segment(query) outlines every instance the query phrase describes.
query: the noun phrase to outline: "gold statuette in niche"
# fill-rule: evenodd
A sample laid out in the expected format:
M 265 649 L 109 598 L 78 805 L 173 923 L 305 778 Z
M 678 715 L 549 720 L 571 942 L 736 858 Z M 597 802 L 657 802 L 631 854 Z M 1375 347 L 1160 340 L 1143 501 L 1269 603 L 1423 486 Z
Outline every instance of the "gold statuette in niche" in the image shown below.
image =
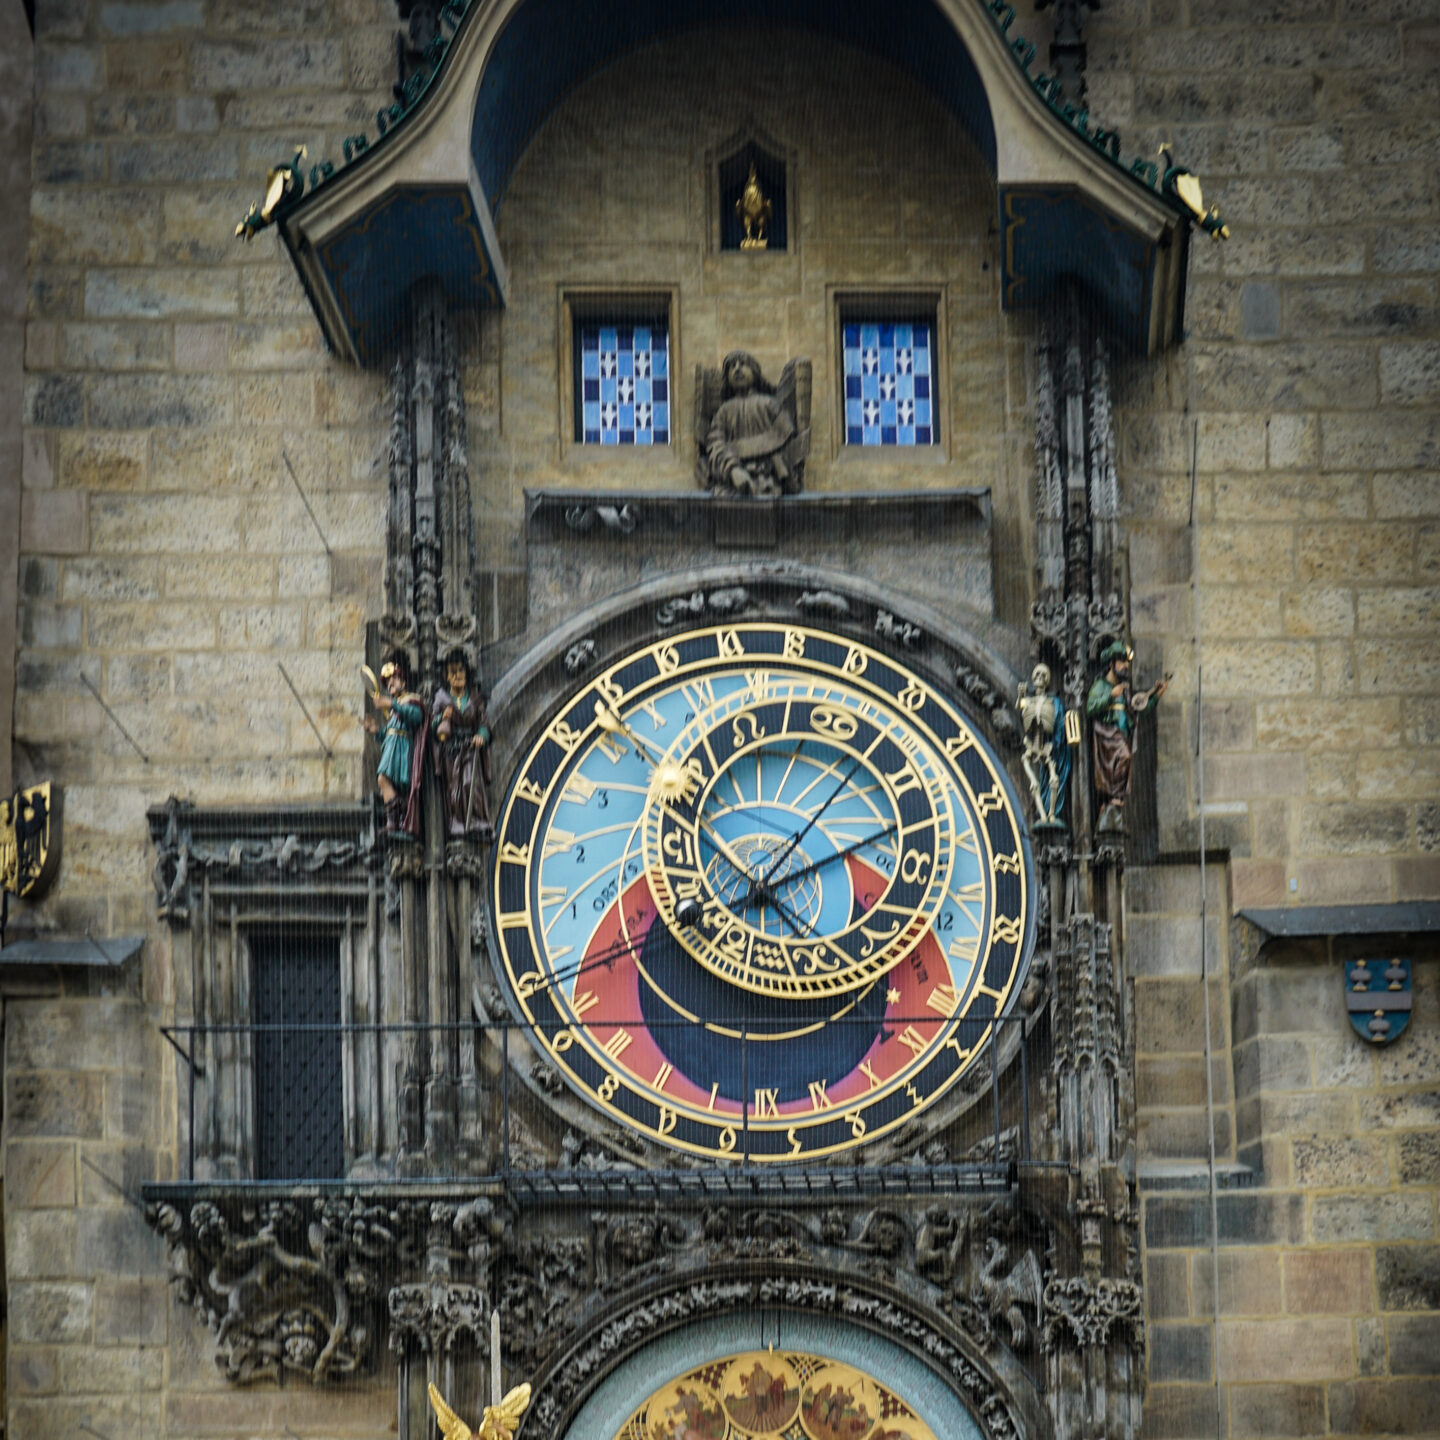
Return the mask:
M 736 215 L 743 225 L 745 233 L 740 243 L 741 250 L 765 250 L 768 246 L 768 230 L 773 214 L 773 203 L 764 195 L 759 183 L 755 165 L 751 163 L 745 185 L 735 207 Z

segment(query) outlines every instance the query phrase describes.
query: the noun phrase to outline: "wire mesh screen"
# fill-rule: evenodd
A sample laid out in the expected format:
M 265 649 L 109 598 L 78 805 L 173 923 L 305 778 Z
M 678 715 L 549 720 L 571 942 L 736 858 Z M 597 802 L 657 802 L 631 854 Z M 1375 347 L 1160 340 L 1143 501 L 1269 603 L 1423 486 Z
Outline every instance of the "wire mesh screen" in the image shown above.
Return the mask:
M 341 1079 L 341 985 L 339 945 L 332 936 L 288 935 L 266 938 L 251 945 L 256 1101 L 256 1179 L 338 1178 L 344 1172 L 344 1112 Z

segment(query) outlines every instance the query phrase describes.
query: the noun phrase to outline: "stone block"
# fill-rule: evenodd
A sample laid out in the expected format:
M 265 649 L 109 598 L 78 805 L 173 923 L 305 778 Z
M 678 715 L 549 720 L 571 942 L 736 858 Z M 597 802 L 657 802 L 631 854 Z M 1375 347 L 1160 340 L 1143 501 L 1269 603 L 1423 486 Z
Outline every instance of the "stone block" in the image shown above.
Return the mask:
M 219 426 L 231 424 L 234 415 L 232 387 L 227 377 L 152 375 L 113 375 L 96 378 L 90 386 L 90 421 L 100 428 L 135 429 L 156 426 Z
M 52 264 L 146 265 L 155 260 L 159 220 L 150 205 L 136 205 L 134 195 L 100 189 L 36 189 L 31 202 L 31 252 Z
M 1375 1252 L 1377 1288 L 1381 1310 L 1440 1310 L 1440 1247 L 1432 1244 L 1381 1245 Z
M 152 604 L 116 603 L 93 607 L 89 623 L 90 646 L 101 649 L 142 650 L 207 649 L 215 644 L 216 629 L 214 616 L 207 610 Z
M 1366 1249 L 1291 1252 L 1284 1259 L 1285 1310 L 1293 1314 L 1324 1314 L 1357 1315 L 1374 1311 L 1374 1295 L 1371 1253 Z
M 1154 1324 L 1147 1329 L 1148 1372 L 1151 1382 L 1206 1382 L 1212 1375 L 1211 1330 L 1206 1324 Z
M 1335 1319 L 1273 1320 L 1221 1322 L 1217 1362 L 1221 1380 L 1231 1383 L 1305 1381 L 1350 1378 L 1355 1372 L 1352 1327 L 1348 1320 Z
M 129 3 L 125 0 L 112 0 L 99 8 L 100 27 L 103 34 L 128 37 L 146 36 L 200 29 L 203 23 L 204 7 L 200 0 L 160 0 L 156 3 Z
M 1402 1092 L 1377 1098 L 1366 1098 L 1361 1101 L 1361 1121 L 1367 1128 L 1400 1129 L 1440 1128 L 1440 1090 Z
M 1404 1191 L 1366 1195 L 1317 1196 L 1312 1203 L 1311 1227 L 1314 1240 L 1321 1244 L 1400 1239 L 1428 1239 L 1434 1236 L 1432 1209 L 1428 1196 Z
M 1384 589 L 1361 589 L 1356 594 L 1359 633 L 1367 635 L 1431 635 L 1440 627 L 1440 587 L 1395 587 Z
M 1377 857 L 1348 859 L 1300 860 L 1292 862 L 1291 871 L 1297 882 L 1294 898 L 1306 904 L 1372 904 L 1391 897 L 1391 861 Z
M 1411 1380 L 1385 1379 L 1330 1385 L 1328 1395 L 1332 1433 L 1413 1436 L 1434 1435 L 1434 1416 L 1440 1413 L 1440 1382 L 1431 1379 Z
M 169 1329 L 170 1294 L 166 1282 L 159 1278 L 106 1278 L 98 1281 L 94 1290 L 95 1343 L 99 1345 L 164 1345 Z
M 92 104 L 90 114 L 92 132 L 99 135 L 116 136 L 171 134 L 175 128 L 176 100 L 171 96 L 158 94 L 139 96 L 101 95 Z
M 1208 1153 L 1209 1127 L 1207 1112 L 1203 1109 L 1168 1109 L 1141 1113 L 1138 1123 L 1138 1148 L 1141 1155 L 1150 1159 L 1192 1159 L 1203 1157 Z M 1216 1113 L 1216 1151 L 1222 1153 L 1229 1149 L 1228 1114 Z
M 72 426 L 80 423 L 83 417 L 84 397 L 83 381 L 79 377 L 70 375 L 47 375 L 28 378 L 24 389 L 25 424 L 41 426 Z
M 7 1298 L 9 1331 L 16 1341 L 38 1343 L 81 1343 L 90 1340 L 96 1301 L 93 1286 L 83 1283 L 23 1282 L 10 1285 Z
M 5 1152 L 5 1192 L 8 1205 L 17 1208 L 34 1208 L 69 1207 L 75 1205 L 75 1148 L 72 1142 L 14 1141 L 7 1144 Z
M 1434 1376 L 1440 1375 L 1440 1315 L 1407 1315 L 1388 1319 L 1386 1325 L 1388 1336 L 1391 1373 L 1395 1375 L 1411 1375 Z
M 293 321 L 271 320 L 238 323 L 234 328 L 230 356 L 231 364 L 237 369 L 280 370 L 313 369 L 324 352 L 323 337 L 312 317 L 303 317 Z
M 77 1216 L 75 1254 L 76 1274 L 88 1277 L 153 1274 L 164 1270 L 165 1242 L 146 1222 L 143 1214 L 133 1206 L 122 1204 L 112 1209 L 82 1209 Z
M 53 1394 L 59 1386 L 59 1352 L 53 1347 L 18 1345 L 12 1341 L 7 1347 L 7 1387 L 9 1394 L 18 1397 Z
M 219 129 L 219 114 L 215 99 L 209 96 L 183 95 L 177 98 L 175 119 L 176 129 L 182 133 L 210 133 Z
M 232 316 L 239 310 L 239 278 L 234 271 L 167 268 L 151 268 L 131 270 L 90 269 L 85 276 L 85 313 L 92 318 L 140 318 L 153 319 Z
M 1267 1192 L 1246 1194 L 1221 1194 L 1216 1202 L 1221 1246 L 1241 1245 L 1254 1246 L 1304 1243 L 1304 1201 L 1301 1195 Z M 1199 1248 L 1210 1243 L 1210 1206 L 1204 1195 L 1164 1195 L 1147 1198 L 1145 1205 L 1145 1237 L 1147 1245 L 1158 1248 Z
M 76 430 L 62 433 L 58 438 L 61 481 L 68 487 L 90 491 L 105 490 L 133 491 L 144 488 L 149 470 L 149 437 L 143 433 L 107 432 Z
M 1297 696 L 1314 694 L 1318 676 L 1316 651 L 1313 645 L 1305 642 L 1252 641 L 1245 643 L 1215 643 L 1202 645 L 1201 654 L 1208 686 L 1213 683 L 1217 695 L 1252 696 L 1259 694 Z
M 74 1230 L 75 1220 L 73 1211 L 57 1210 L 14 1210 L 8 1218 L 6 1249 L 7 1275 L 11 1281 L 30 1279 L 69 1279 L 73 1274 Z
M 1395 863 L 1396 898 L 1400 900 L 1432 900 L 1440 890 L 1440 862 L 1433 855 L 1415 858 L 1398 858 Z
M 238 148 L 233 138 L 219 135 L 205 138 L 192 137 L 180 144 L 176 139 L 117 141 L 110 146 L 110 180 L 128 185 L 187 185 L 239 179 L 240 170 Z
M 257 649 L 296 648 L 301 642 L 302 614 L 299 605 L 251 605 L 222 608 L 218 615 L 219 643 L 222 648 Z
M 17 626 L 20 643 L 27 648 L 76 648 L 80 644 L 82 613 L 78 607 L 38 603 L 24 603 L 17 609 Z
M 1225 1316 L 1277 1314 L 1281 1308 L 1281 1261 L 1278 1252 L 1246 1250 L 1237 1251 L 1222 1250 L 1219 1255 L 1220 1293 L 1220 1313 Z M 1193 1312 L 1198 1317 L 1210 1317 L 1215 1313 L 1214 1268 L 1210 1254 L 1207 1249 L 1192 1256 L 1192 1280 Z
M 68 1349 L 60 1352 L 61 1389 L 65 1395 L 124 1395 L 132 1393 L 159 1390 L 164 1382 L 164 1351 L 122 1347 L 110 1349 Z
M 1151 1384 L 1145 1396 L 1141 1434 L 1145 1440 L 1215 1440 L 1215 1389 L 1209 1384 Z
M 1389 1168 L 1383 1143 L 1375 1138 L 1363 1136 L 1349 1137 L 1326 1136 L 1295 1140 L 1293 1146 L 1294 1182 L 1301 1187 L 1326 1189 L 1368 1186 L 1383 1186 L 1389 1184 Z
M 149 39 L 145 40 L 113 40 L 105 45 L 105 59 L 107 86 L 110 91 L 147 93 L 180 91 L 187 87 L 187 41 L 172 39 Z
M 169 337 L 163 328 L 157 325 L 117 323 L 89 323 L 64 326 L 61 332 L 62 362 L 71 368 L 83 370 L 152 370 L 169 368 L 170 359 Z
M 112 599 L 154 599 L 160 596 L 159 567 L 154 559 L 117 559 L 84 557 L 66 562 L 62 571 L 63 594 L 68 601 L 86 598 Z
M 1263 1034 L 1255 1038 L 1237 1044 L 1233 1050 L 1236 1092 L 1242 1098 L 1264 1091 L 1308 1091 L 1312 1084 L 1311 1046 L 1303 1039 Z
M 1297 638 L 1347 636 L 1355 632 L 1355 595 L 1347 588 L 1312 586 L 1285 594 L 1281 603 L 1283 629 L 1286 634 Z
M 1145 1258 L 1146 1314 L 1152 1320 L 1190 1317 L 1190 1302 L 1187 1257 L 1182 1251 L 1169 1252 L 1151 1252 Z
M 7 1004 L 5 1045 L 8 1070 L 67 1070 L 82 1053 L 90 1069 L 141 1069 L 145 1067 L 150 1032 L 139 1004 L 127 999 L 95 996 L 76 1000 L 12 1000 Z
M 219 92 L 256 92 L 333 89 L 344 85 L 344 58 L 342 41 L 296 39 L 280 41 L 254 41 L 230 43 L 201 42 L 194 45 L 191 54 L 192 86 L 197 90 Z
M 74 1398 L 51 1397 L 45 1400 L 17 1402 L 11 1409 L 8 1433 L 15 1440 L 49 1440 L 53 1437 L 86 1433 L 86 1427 L 92 1426 L 108 1437 L 157 1435 L 163 1432 L 164 1405 L 160 1395 L 87 1395 Z
M 1137 1047 L 1141 1052 L 1176 1053 L 1198 1053 L 1203 1051 L 1205 1021 L 1202 988 L 1197 978 L 1186 980 L 1159 979 L 1138 981 L 1135 986 Z M 1217 996 L 1212 996 L 1212 1037 L 1225 1034 L 1223 1017 Z
M 1307 804 L 1301 807 L 1299 853 L 1307 855 L 1341 855 L 1386 854 L 1403 847 L 1409 835 L 1409 818 L 1406 808 L 1400 804 L 1363 803 Z
M 174 360 L 177 369 L 192 371 L 223 371 L 227 365 L 229 337 L 229 326 L 221 322 L 199 323 L 176 323 L 174 331 Z
M 98 1138 L 103 1129 L 103 1079 L 98 1073 L 82 1071 L 8 1074 L 5 1083 L 6 1138 Z
M 1250 860 L 1232 860 L 1231 869 L 1233 904 L 1236 910 L 1252 907 L 1271 907 L 1288 903 L 1287 872 L 1285 862 L 1281 860 Z M 1272 851 L 1282 846 L 1262 844 L 1257 838 L 1253 848 Z
M 1229 1386 L 1230 1435 L 1236 1440 L 1267 1440 L 1271 1437 L 1309 1436 L 1325 1433 L 1325 1388 L 1318 1384 L 1252 1384 Z
M 31 178 L 38 185 L 82 186 L 104 183 L 105 148 L 102 142 L 78 140 L 37 141 L 32 153 Z
M 1380 399 L 1382 404 L 1419 405 L 1433 405 L 1440 394 L 1440 342 L 1415 342 L 1407 344 L 1381 345 L 1380 350 Z
M 1391 411 L 1364 415 L 1330 412 L 1322 416 L 1322 469 L 1353 471 L 1373 468 L 1386 470 L 1433 469 L 1440 459 L 1440 416 Z
M 95 497 L 92 509 L 93 550 L 144 555 L 154 550 L 157 536 L 164 535 L 166 551 L 181 553 L 235 552 L 240 546 L 240 503 L 229 499 L 180 496 L 137 496 L 105 495 Z

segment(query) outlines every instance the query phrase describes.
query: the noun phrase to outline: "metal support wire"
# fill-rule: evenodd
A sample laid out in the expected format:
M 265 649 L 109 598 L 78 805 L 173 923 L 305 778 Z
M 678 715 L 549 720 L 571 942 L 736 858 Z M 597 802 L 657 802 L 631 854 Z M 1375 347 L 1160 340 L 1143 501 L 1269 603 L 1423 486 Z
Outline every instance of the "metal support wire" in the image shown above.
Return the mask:
M 1201 616 L 1198 481 L 1198 419 L 1192 420 L 1191 505 L 1192 557 L 1192 625 L 1196 663 L 1196 721 L 1195 744 L 1199 861 L 1200 917 L 1199 967 L 1204 1025 L 1205 1083 L 1207 1123 L 1208 1189 L 1212 1270 L 1212 1350 L 1214 1369 L 1215 1421 L 1217 1440 L 1221 1440 L 1225 1430 L 1224 1405 L 1218 1370 L 1219 1338 L 1221 1306 L 1220 1292 L 1215 1110 L 1213 1087 L 1213 1043 L 1206 935 L 1208 916 L 1206 834 L 1203 746 L 1203 665 L 1201 661 Z

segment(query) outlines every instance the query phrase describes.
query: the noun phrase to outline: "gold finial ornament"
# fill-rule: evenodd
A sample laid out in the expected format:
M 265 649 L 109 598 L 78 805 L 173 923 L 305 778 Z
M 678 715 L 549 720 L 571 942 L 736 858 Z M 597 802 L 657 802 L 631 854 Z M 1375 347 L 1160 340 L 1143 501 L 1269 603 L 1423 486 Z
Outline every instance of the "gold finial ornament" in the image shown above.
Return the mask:
M 307 157 L 307 147 L 300 145 L 289 163 L 273 167 L 268 171 L 265 197 L 262 203 L 252 203 L 249 211 L 235 229 L 235 236 L 248 242 L 261 230 L 273 223 L 275 211 L 283 199 L 303 193 L 304 181 L 300 166 L 301 161 Z
M 749 167 L 748 177 L 740 197 L 736 202 L 735 210 L 737 217 L 743 224 L 745 233 L 740 243 L 741 250 L 765 250 L 768 245 L 768 230 L 773 214 L 773 203 L 764 195 L 759 184 L 755 165 L 752 161 Z
M 1216 205 L 1205 206 L 1200 178 L 1176 165 L 1171 147 L 1168 142 L 1159 147 L 1159 154 L 1164 162 L 1164 187 L 1172 192 L 1191 212 L 1197 224 L 1217 242 L 1228 239 L 1230 235 L 1229 227 L 1224 222 Z
M 527 1382 L 514 1387 L 496 1404 L 485 1407 L 478 1431 L 474 1431 L 450 1408 L 433 1382 L 428 1385 L 429 1399 L 440 1429 L 446 1440 L 511 1440 L 530 1401 L 531 1387 Z

